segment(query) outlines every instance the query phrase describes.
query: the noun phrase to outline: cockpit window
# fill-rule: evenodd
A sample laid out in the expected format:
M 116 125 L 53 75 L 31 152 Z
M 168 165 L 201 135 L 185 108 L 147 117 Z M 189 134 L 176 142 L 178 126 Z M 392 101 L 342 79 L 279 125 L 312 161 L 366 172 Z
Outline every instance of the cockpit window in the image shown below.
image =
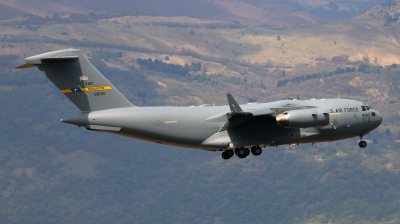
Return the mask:
M 362 111 L 366 111 L 366 109 L 367 111 L 366 106 L 360 106 L 362 107 Z
M 369 109 L 373 109 L 370 105 L 369 107 L 368 105 Z

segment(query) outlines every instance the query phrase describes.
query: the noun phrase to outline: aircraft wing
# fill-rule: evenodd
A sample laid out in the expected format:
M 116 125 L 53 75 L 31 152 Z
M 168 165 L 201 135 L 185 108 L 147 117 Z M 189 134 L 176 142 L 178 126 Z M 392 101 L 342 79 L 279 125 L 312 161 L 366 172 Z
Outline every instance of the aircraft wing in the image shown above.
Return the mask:
M 276 113 L 274 111 L 268 108 L 261 108 L 247 109 L 243 110 L 239 105 L 232 95 L 228 93 L 227 95 L 229 106 L 231 111 L 230 112 L 226 114 L 228 121 L 223 125 L 219 131 L 220 132 L 224 131 L 231 128 L 236 127 L 258 117 L 267 116 L 272 116 Z
M 246 111 L 238 112 L 238 114 L 247 114 L 253 116 L 265 116 L 274 114 L 274 111 L 270 110 L 272 109 L 266 108 L 258 108 L 256 109 L 250 109 Z
M 226 114 L 228 120 L 223 126 L 220 130 L 220 132 L 228 129 L 233 128 L 252 121 L 265 118 L 269 117 L 273 117 L 286 111 L 298 110 L 316 108 L 315 106 L 305 106 L 293 104 L 289 102 L 279 107 L 273 108 L 257 108 L 247 109 L 243 110 L 231 94 L 228 93 L 227 96 L 230 109 L 230 112 Z

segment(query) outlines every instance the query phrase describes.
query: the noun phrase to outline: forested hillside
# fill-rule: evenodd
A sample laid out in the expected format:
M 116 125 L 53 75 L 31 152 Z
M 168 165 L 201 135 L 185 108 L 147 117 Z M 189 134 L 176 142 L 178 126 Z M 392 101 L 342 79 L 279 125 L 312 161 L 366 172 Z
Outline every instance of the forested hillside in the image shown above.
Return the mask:
M 400 94 L 400 59 L 397 40 L 398 24 L 383 27 L 384 21 L 340 21 L 287 29 L 252 27 L 225 20 L 204 20 L 185 17 L 125 16 L 120 17 L 75 15 L 68 18 L 50 18 L 26 17 L 0 23 L 0 55 L 0 221 L 7 223 L 343 223 L 400 223 L 400 181 L 399 120 Z M 264 102 L 292 97 L 303 99 L 333 97 L 350 98 L 367 102 L 383 113 L 384 119 L 382 126 L 365 137 L 369 144 L 365 149 L 358 148 L 358 138 L 337 142 L 266 148 L 261 156 L 223 161 L 219 153 L 165 146 L 92 131 L 61 123 L 59 119 L 77 115 L 81 112 L 36 69 L 16 70 L 11 69 L 23 63 L 23 58 L 41 53 L 70 47 L 80 48 L 94 65 L 134 104 L 139 106 L 170 105 L 190 106 L 204 103 L 222 105 L 227 103 L 226 92 L 232 92 L 240 103 Z
M 270 0 L 266 1 L 252 0 L 193 0 L 189 1 L 179 0 L 149 0 L 145 1 L 135 0 L 128 1 L 124 0 L 104 1 L 100 2 L 92 0 L 78 0 L 65 1 L 43 0 L 39 1 L 21 0 L 0 0 L 0 19 L 11 19 L 19 16 L 32 15 L 52 17 L 52 16 L 65 17 L 74 14 L 91 14 L 89 13 L 119 15 L 123 14 L 132 15 L 175 16 L 187 16 L 204 19 L 223 19 L 237 21 L 249 25 L 258 25 L 278 27 L 291 26 L 318 22 L 323 19 L 328 20 L 350 18 L 354 18 L 361 13 L 364 12 L 373 6 L 388 1 L 382 0 L 339 0 L 335 1 L 317 0 L 313 1 L 305 0 Z
M 243 223 L 293 223 L 322 223 L 330 221 L 334 223 L 373 223 L 391 219 L 395 224 L 399 214 L 396 206 L 400 201 L 398 194 L 399 183 L 398 172 L 400 165 L 396 144 L 390 142 L 395 136 L 382 130 L 375 131 L 368 137 L 373 141 L 367 149 L 359 149 L 355 139 L 341 142 L 299 146 L 284 146 L 268 149 L 259 157 L 250 157 L 244 160 L 236 158 L 229 161 L 223 161 L 217 153 L 163 146 L 77 128 L 59 122 L 60 118 L 76 114 L 78 110 L 63 96 L 37 70 L 27 70 L 14 74 L 6 64 L 15 65 L 14 56 L 4 57 L 2 80 L 13 80 L 7 89 L 3 86 L 1 93 L 1 138 L 0 188 L 2 192 L 1 219 L 8 223 L 34 222 L 39 223 L 55 222 L 59 223 L 142 222 L 185 223 L 190 222 Z M 121 79 L 139 76 L 132 73 L 118 73 L 114 71 L 106 76 L 115 84 Z M 145 84 L 139 81 L 132 89 Z

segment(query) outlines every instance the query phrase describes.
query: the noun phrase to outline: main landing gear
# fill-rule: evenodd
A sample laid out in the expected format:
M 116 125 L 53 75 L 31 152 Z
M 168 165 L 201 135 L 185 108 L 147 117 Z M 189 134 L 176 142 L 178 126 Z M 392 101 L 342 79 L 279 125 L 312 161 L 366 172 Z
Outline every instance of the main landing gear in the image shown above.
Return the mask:
M 257 156 L 261 154 L 262 153 L 262 149 L 259 147 L 254 146 L 254 147 L 251 148 L 251 150 L 247 148 L 237 148 L 234 150 L 229 150 L 223 151 L 222 155 L 221 155 L 224 160 L 230 159 L 235 153 L 239 158 L 241 158 L 242 159 L 247 157 L 250 153 L 250 152 L 255 156 Z
M 227 151 L 223 151 L 222 156 L 223 159 L 226 160 L 231 158 L 234 154 L 233 150 L 225 150 Z
M 235 154 L 240 158 L 245 158 L 250 154 L 250 150 L 247 148 L 239 148 L 235 149 Z
M 259 147 L 252 147 L 251 149 L 251 153 L 255 156 L 261 155 L 262 151 L 263 150 Z

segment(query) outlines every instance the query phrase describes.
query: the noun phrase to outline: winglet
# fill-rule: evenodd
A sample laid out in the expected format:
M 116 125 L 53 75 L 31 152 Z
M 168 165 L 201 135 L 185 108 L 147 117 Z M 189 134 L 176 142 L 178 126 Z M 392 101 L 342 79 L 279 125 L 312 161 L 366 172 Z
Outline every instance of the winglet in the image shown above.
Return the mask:
M 230 110 L 233 112 L 237 112 L 235 113 L 243 111 L 239 105 L 230 93 L 227 94 L 228 101 L 230 108 Z

